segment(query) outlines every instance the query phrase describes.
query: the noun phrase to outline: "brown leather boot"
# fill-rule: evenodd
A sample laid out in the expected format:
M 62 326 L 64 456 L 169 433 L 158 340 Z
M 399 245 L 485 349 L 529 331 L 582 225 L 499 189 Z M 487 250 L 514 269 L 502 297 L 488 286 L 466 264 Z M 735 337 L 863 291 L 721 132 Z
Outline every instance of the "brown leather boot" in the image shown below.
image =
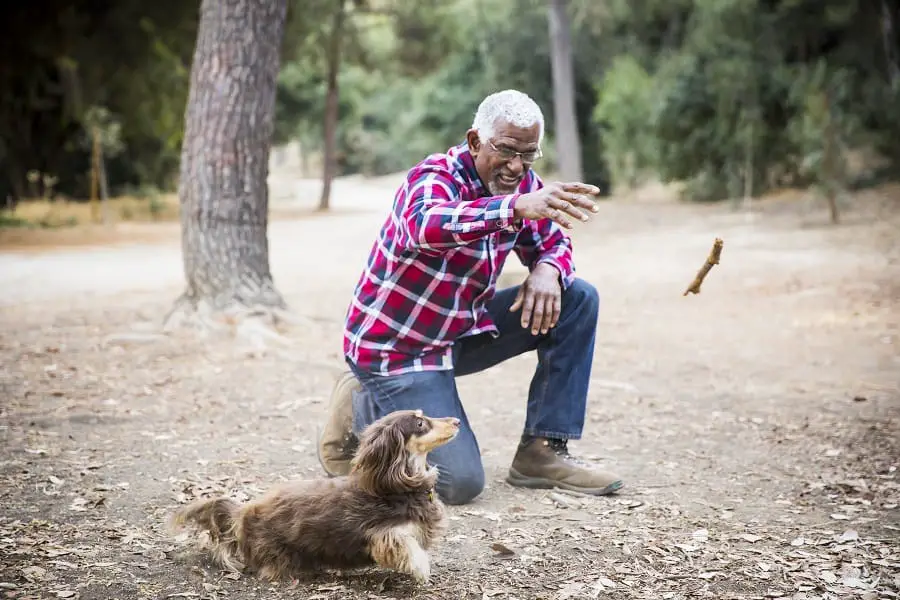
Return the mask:
M 624 487 L 623 481 L 616 475 L 594 469 L 569 454 L 566 441 L 541 438 L 531 438 L 520 442 L 506 481 L 516 487 L 548 489 L 556 487 L 592 495 L 604 495 L 612 493 Z
M 317 441 L 317 456 L 320 463 L 327 474 L 332 477 L 344 476 L 350 473 L 350 462 L 358 446 L 358 437 L 352 432 L 353 412 L 352 400 L 354 392 L 361 389 L 361 385 L 352 372 L 347 371 L 339 377 L 333 389 L 329 403 L 326 421 Z

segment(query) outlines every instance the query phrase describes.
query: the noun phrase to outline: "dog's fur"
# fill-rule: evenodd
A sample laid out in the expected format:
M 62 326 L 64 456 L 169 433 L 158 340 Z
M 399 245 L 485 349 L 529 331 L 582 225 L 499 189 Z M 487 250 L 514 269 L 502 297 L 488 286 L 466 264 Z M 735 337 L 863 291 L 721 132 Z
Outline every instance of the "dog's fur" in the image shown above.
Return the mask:
M 202 499 L 185 506 L 175 513 L 171 524 L 177 528 L 193 523 L 204 532 L 211 555 L 221 566 L 238 571 L 250 570 L 270 580 L 297 576 L 300 572 L 321 568 L 345 569 L 376 565 L 406 573 L 422 584 L 430 577 L 430 563 L 427 551 L 446 528 L 443 504 L 433 489 L 438 475 L 436 468 L 426 465 L 426 454 L 451 440 L 458 434 L 459 420 L 454 418 L 430 418 L 418 411 L 394 411 L 363 430 L 350 474 L 346 477 L 295 482 L 274 488 L 263 496 L 243 505 L 227 498 Z

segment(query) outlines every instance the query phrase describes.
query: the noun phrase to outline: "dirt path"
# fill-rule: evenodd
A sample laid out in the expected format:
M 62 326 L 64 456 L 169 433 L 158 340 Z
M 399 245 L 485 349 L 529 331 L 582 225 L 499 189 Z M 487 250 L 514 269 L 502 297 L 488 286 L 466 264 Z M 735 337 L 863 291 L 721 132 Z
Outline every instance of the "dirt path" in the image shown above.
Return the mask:
M 524 357 L 460 381 L 460 390 L 484 452 L 489 487 L 474 504 L 451 508 L 451 529 L 434 558 L 432 585 L 418 590 L 403 576 L 377 571 L 313 576 L 290 586 L 225 575 L 163 529 L 166 516 L 181 502 L 215 491 L 247 498 L 279 480 L 320 475 L 312 443 L 334 375 L 340 367 L 340 327 L 346 303 L 391 192 L 389 185 L 347 180 L 337 189 L 336 214 L 273 222 L 270 233 L 273 273 L 291 304 L 312 321 L 290 352 L 257 355 L 232 346 L 181 341 L 126 347 L 102 344 L 107 334 L 161 319 L 182 286 L 178 238 L 162 236 L 151 243 L 46 251 L 0 252 L 0 355 L 3 361 L 0 415 L 0 595 L 23 598 L 520 598 L 896 598 L 900 592 L 900 352 L 900 243 L 900 188 L 862 194 L 839 228 L 824 225 L 825 209 L 787 200 L 768 202 L 751 223 L 726 207 L 679 206 L 654 196 L 606 203 L 594 223 L 575 233 L 577 271 L 601 291 L 600 329 L 585 439 L 572 448 L 621 472 L 628 486 L 617 497 L 594 499 L 511 488 L 502 481 L 516 441 L 534 357 Z M 726 241 L 723 257 L 697 296 L 680 296 L 718 235 Z M 518 283 L 522 268 L 510 262 L 506 283 Z

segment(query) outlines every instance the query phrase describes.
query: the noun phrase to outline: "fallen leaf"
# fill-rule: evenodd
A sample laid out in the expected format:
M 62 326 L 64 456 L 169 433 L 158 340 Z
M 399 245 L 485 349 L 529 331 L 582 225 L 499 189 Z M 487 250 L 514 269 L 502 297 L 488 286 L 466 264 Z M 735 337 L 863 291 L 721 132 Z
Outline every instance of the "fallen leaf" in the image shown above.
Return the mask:
M 858 541 L 859 539 L 858 532 L 854 530 L 846 530 L 838 539 L 839 542 L 843 542 Z
M 570 582 L 561 588 L 557 596 L 556 595 L 557 600 L 566 600 L 573 597 L 579 593 L 586 585 L 582 582 Z
M 496 555 L 506 557 L 510 556 L 514 556 L 516 553 L 503 544 L 498 542 L 491 544 L 491 549 L 498 553 Z
M 840 582 L 843 586 L 859 589 L 867 589 L 870 587 L 858 578 L 854 577 L 844 577 Z
M 592 598 L 598 598 L 600 594 L 606 589 L 612 589 L 616 587 L 616 583 L 613 581 L 601 575 L 595 582 L 592 587 L 591 594 L 590 594 Z
M 838 580 L 836 574 L 831 571 L 825 571 L 819 572 L 819 577 L 825 582 L 829 584 L 835 584 Z
M 837 520 L 848 520 L 849 518 L 848 516 L 840 513 L 834 513 L 830 515 L 831 518 Z
M 155 560 L 165 560 L 166 556 L 164 552 L 156 548 L 149 548 L 143 552 L 143 556 Z
M 764 538 L 760 536 L 755 535 L 751 534 L 742 534 L 740 537 L 746 541 L 750 543 L 754 543 L 759 541 Z
M 708 541 L 708 529 L 700 529 L 693 532 L 691 537 L 696 541 L 700 542 L 704 542 Z
M 55 592 L 55 593 L 58 598 L 71 598 L 75 596 L 77 592 L 70 590 L 59 590 Z

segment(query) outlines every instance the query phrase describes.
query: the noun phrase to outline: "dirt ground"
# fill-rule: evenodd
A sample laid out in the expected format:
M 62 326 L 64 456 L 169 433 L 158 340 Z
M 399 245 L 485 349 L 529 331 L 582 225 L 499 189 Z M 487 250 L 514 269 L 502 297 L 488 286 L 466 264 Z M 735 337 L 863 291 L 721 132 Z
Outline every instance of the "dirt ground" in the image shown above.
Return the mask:
M 622 474 L 627 486 L 616 496 L 593 499 L 555 492 L 516 490 L 502 481 L 517 441 L 534 356 L 525 356 L 460 381 L 461 393 L 482 448 L 489 486 L 473 504 L 450 508 L 450 530 L 433 556 L 433 581 L 418 588 L 407 577 L 374 569 L 348 573 L 324 573 L 273 585 L 212 567 L 183 537 L 169 536 L 164 521 L 180 503 L 215 492 L 245 499 L 281 480 L 321 476 L 313 446 L 333 378 L 340 371 L 341 321 L 351 292 L 396 181 L 339 181 L 332 214 L 275 220 L 269 229 L 275 282 L 296 311 L 309 319 L 288 348 L 261 351 L 238 344 L 171 339 L 141 344 L 118 332 L 150 329 L 161 321 L 182 287 L 178 229 L 170 224 L 127 243 L 133 229 L 101 246 L 55 247 L 28 245 L 0 248 L 0 355 L 2 362 L 0 421 L 0 597 L 106 599 L 446 598 L 511 599 L 857 598 L 870 600 L 900 597 L 900 238 L 900 186 L 860 194 L 838 227 L 829 225 L 825 206 L 788 196 L 759 203 L 752 219 L 728 206 L 677 205 L 656 189 L 632 199 L 607 201 L 593 222 L 574 233 L 578 274 L 598 286 L 602 304 L 585 436 L 572 450 Z M 712 270 L 699 295 L 681 296 L 718 235 L 725 243 L 721 264 Z M 504 282 L 517 284 L 524 271 L 510 261 Z

